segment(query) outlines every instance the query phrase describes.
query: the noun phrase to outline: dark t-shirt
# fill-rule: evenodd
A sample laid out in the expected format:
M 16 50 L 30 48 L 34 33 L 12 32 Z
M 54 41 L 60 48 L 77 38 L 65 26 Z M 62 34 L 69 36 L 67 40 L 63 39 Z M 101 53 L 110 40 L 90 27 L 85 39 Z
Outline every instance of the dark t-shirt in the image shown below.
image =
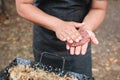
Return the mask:
M 71 21 L 82 22 L 84 18 L 87 14 L 90 8 L 91 2 L 91 0 L 36 0 L 35 3 L 36 6 L 48 14 L 52 15 L 65 21 Z M 55 34 L 55 32 L 54 32 L 36 24 L 34 26 L 34 35 L 33 39 L 34 39 L 33 43 L 33 47 L 37 49 L 38 51 L 57 52 L 63 52 L 68 50 L 66 50 L 66 46 L 65 42 L 63 42 L 58 39 L 57 38 Z

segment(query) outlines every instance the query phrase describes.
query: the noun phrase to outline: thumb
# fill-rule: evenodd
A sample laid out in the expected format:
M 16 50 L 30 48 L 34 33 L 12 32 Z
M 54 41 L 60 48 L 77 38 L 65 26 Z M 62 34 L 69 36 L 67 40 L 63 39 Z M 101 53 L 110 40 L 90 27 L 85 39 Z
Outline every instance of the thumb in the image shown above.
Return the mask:
M 92 32 L 90 32 L 90 38 L 92 43 L 96 45 L 100 43 L 99 42 L 94 33 Z
M 84 26 L 86 24 L 84 23 L 76 23 L 74 24 L 76 28 L 80 28 Z

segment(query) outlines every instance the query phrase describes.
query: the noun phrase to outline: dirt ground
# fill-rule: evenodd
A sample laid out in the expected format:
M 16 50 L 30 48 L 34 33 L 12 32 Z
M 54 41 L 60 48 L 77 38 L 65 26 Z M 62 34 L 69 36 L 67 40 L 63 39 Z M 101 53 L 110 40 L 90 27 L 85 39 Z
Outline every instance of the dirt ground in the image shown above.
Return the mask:
M 109 3 L 106 17 L 104 22 L 101 26 L 96 32 L 96 34 L 100 42 L 100 44 L 96 46 L 93 45 L 92 49 L 93 57 L 92 56 L 93 64 L 93 69 L 92 67 L 94 78 L 95 76 L 96 80 L 120 80 L 120 32 L 119 34 L 120 28 L 119 24 L 120 22 L 120 0 L 109 0 Z M 6 3 L 6 11 L 8 18 L 7 18 L 2 14 L 0 9 L 0 70 L 4 68 L 6 66 L 14 59 L 17 57 L 26 58 L 24 59 L 29 59 L 33 60 L 32 47 L 32 23 L 29 22 L 23 19 L 17 15 L 15 8 L 14 2 L 13 2 L 10 0 L 8 0 Z

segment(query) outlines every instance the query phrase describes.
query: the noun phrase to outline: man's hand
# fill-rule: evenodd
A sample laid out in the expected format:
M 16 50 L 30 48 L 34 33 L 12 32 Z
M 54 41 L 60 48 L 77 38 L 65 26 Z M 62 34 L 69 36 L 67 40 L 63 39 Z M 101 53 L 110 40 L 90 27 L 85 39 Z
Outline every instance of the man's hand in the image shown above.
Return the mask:
M 58 26 L 55 30 L 55 31 L 57 38 L 61 40 L 62 41 L 67 41 L 68 43 L 79 42 L 82 38 L 82 37 L 79 32 L 76 28 L 80 28 L 84 26 L 84 23 L 70 22 L 62 22 L 62 24 L 61 22 L 59 26 L 58 24 Z
M 66 48 L 70 50 L 70 54 L 73 55 L 75 54 L 76 55 L 82 54 L 83 56 L 85 54 L 87 50 L 88 44 L 90 41 L 94 44 L 98 44 L 98 42 L 97 38 L 96 38 L 94 33 L 91 31 L 86 29 L 80 28 L 79 31 L 82 37 L 82 40 L 78 41 L 80 42 L 75 42 L 71 44 L 71 43 L 68 42 L 66 45 Z

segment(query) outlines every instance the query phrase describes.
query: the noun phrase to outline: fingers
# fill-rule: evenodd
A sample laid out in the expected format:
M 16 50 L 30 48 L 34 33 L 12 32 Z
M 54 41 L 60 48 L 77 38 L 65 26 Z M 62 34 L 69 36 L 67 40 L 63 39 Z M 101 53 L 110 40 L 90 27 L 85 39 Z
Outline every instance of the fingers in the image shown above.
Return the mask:
M 79 32 L 76 28 L 79 28 L 84 26 L 84 23 L 77 23 L 75 22 L 74 24 L 75 28 L 71 30 L 71 34 L 69 34 L 71 37 L 75 42 L 79 42 L 82 38 L 81 34 Z
M 81 55 L 79 54 L 85 55 L 85 54 L 87 50 L 88 44 L 90 42 L 86 42 L 85 44 L 81 46 L 80 44 L 80 46 L 76 46 L 72 47 L 68 44 L 66 44 L 66 47 L 69 51 L 70 49 L 70 54 L 73 55 Z
M 88 43 L 87 41 L 83 46 L 82 44 L 81 50 L 81 54 L 84 55 L 85 55 L 86 51 L 87 51 Z
M 65 36 L 67 42 L 72 43 L 73 43 L 73 41 L 69 36 Z
M 73 47 L 69 45 L 71 44 L 67 43 L 66 44 L 66 49 L 69 50 L 70 50 L 70 54 L 73 55 L 79 55 L 81 51 L 81 46 L 75 46 Z
M 79 28 L 84 26 L 84 23 L 80 23 L 72 22 L 70 23 L 75 25 L 72 25 L 75 27 L 73 28 L 72 28 L 65 30 L 66 35 L 65 36 L 67 40 L 67 41 L 71 43 L 75 41 L 75 42 L 79 42 L 82 38 L 82 37 L 79 32 L 76 28 Z
M 99 42 L 97 38 L 96 38 L 94 34 L 91 36 L 91 42 L 96 45 L 100 43 Z
M 90 42 L 90 38 L 85 38 L 80 41 L 76 43 L 75 42 L 71 44 L 69 44 L 70 46 L 75 47 L 76 46 L 80 46 L 81 44 L 81 46 L 87 42 Z
M 72 29 L 71 32 L 70 37 L 71 35 L 71 37 L 75 42 L 79 42 L 82 38 L 82 37 L 78 30 L 74 29 Z
M 70 54 L 73 55 L 74 55 L 75 49 L 75 47 L 70 47 Z
M 75 49 L 75 55 L 79 55 L 81 52 L 81 46 L 77 46 Z
M 62 35 L 60 33 L 59 38 L 61 41 L 66 41 L 66 38 Z
M 91 42 L 96 45 L 100 43 L 99 42 L 95 35 L 92 31 L 88 31 L 88 33 L 90 36 Z
M 61 39 L 59 40 L 70 42 L 68 43 L 79 42 L 82 38 L 82 37 L 78 30 L 75 28 L 79 28 L 85 25 L 84 24 L 84 23 L 70 22 L 63 22 L 62 25 L 62 27 L 57 28 L 56 32 L 55 30 L 57 37 L 57 38 Z
M 69 50 L 70 48 L 70 47 L 69 43 L 66 43 L 66 49 Z
M 79 54 L 85 55 L 86 51 L 87 51 L 88 43 L 87 41 L 84 45 L 75 47 L 70 47 L 70 54 L 73 55 L 81 55 Z
M 67 32 L 63 32 L 61 38 L 62 36 L 62 41 L 67 40 L 66 41 L 70 43 L 76 42 L 79 42 L 82 38 L 80 34 L 76 29 L 72 29 L 71 31 L 67 30 L 65 31 Z M 63 39 L 64 39 L 64 40 L 63 40 Z
M 87 37 L 83 39 L 79 42 L 79 45 L 83 45 L 88 42 L 90 42 L 90 38 L 88 37 Z
M 66 41 L 70 43 L 77 42 L 79 42 L 82 38 L 79 32 L 75 29 L 70 29 L 72 30 L 66 30 L 65 32 L 61 32 L 61 34 L 56 34 L 58 38 L 62 41 Z
M 70 43 L 73 43 L 73 41 L 65 32 L 61 32 L 61 34 L 56 34 L 58 38 L 62 41 L 66 41 Z

